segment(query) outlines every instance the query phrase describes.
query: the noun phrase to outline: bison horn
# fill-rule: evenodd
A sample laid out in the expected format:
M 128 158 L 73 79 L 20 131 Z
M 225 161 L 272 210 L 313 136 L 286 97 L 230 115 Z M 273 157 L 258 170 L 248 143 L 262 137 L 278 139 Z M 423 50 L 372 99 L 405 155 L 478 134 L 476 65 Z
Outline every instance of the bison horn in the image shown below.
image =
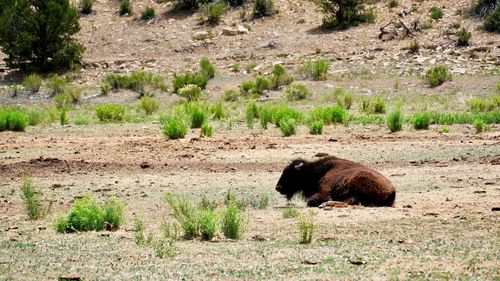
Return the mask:
M 304 165 L 303 161 L 302 163 L 300 163 L 296 165 L 295 164 L 295 169 L 298 170 L 300 170 Z

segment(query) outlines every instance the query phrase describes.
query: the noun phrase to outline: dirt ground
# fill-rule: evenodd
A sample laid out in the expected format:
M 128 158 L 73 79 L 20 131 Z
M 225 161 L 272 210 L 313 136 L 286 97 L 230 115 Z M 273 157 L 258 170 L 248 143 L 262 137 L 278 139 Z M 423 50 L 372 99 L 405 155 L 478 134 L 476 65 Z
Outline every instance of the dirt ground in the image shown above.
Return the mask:
M 62 276 L 79 276 L 89 280 L 149 280 L 154 279 L 187 280 L 268 279 L 279 280 L 436 280 L 494 280 L 499 278 L 500 237 L 498 213 L 492 209 L 500 207 L 500 131 L 494 127 L 492 132 L 480 135 L 471 134 L 472 127 L 453 125 L 451 134 L 442 134 L 436 126 L 425 132 L 409 131 L 390 135 L 380 126 L 329 126 L 323 136 L 308 136 L 305 131 L 288 138 L 281 137 L 277 129 L 248 131 L 243 125 L 230 130 L 221 129 L 212 139 L 198 139 L 194 129 L 185 140 L 167 140 L 161 135 L 156 123 L 138 124 L 34 127 L 23 133 L 2 132 L 0 140 L 0 214 L 0 280 L 50 280 Z M 313 209 L 316 228 L 313 244 L 299 245 L 298 218 L 285 219 L 281 212 L 287 201 L 273 189 L 284 166 L 294 158 L 314 159 L 319 152 L 363 162 L 387 176 L 397 187 L 397 200 L 394 208 L 374 208 L 356 207 L 328 210 Z M 269 195 L 271 205 L 263 211 L 247 207 L 246 216 L 247 225 L 243 240 L 235 242 L 225 240 L 220 235 L 214 242 L 180 241 L 175 243 L 175 257 L 163 259 L 156 257 L 152 249 L 139 246 L 134 243 L 133 218 L 143 218 L 148 230 L 158 235 L 160 222 L 172 219 L 163 198 L 166 192 L 185 195 L 199 201 L 202 196 L 221 201 L 228 190 L 241 198 Z M 67 210 L 75 198 L 86 194 L 103 201 L 114 196 L 126 203 L 126 226 L 115 232 L 96 232 L 72 234 L 57 234 L 52 226 L 54 216 Z M 53 214 L 46 220 L 35 222 L 27 221 L 19 190 L 23 174 L 32 177 L 45 199 L 54 201 Z M 303 214 L 309 214 L 305 204 L 298 199 L 293 202 Z

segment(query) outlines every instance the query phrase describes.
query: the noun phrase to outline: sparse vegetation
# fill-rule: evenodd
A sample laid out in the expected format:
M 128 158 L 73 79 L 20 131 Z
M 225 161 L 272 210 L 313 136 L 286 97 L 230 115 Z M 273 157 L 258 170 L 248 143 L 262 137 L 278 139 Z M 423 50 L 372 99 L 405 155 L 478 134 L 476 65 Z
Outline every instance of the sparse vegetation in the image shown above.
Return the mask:
M 16 131 L 20 132 L 25 130 L 28 124 L 28 119 L 25 113 L 19 109 L 13 108 L 4 108 L 0 110 L 0 131 Z
M 214 130 L 212 126 L 206 123 L 202 125 L 201 128 L 200 136 L 203 137 L 210 137 L 214 134 L 213 133 Z
M 287 219 L 290 218 L 295 218 L 299 216 L 300 215 L 300 211 L 297 208 L 293 207 L 287 207 L 283 209 L 283 218 Z
M 200 17 L 199 21 L 202 23 L 206 23 L 210 25 L 218 25 L 220 21 L 223 14 L 226 13 L 227 9 L 227 5 L 223 2 L 219 2 L 215 3 L 207 3 L 203 4 L 200 8 Z
M 303 84 L 297 83 L 293 83 L 285 89 L 286 96 L 289 101 L 295 101 L 302 100 L 308 98 L 311 94 L 308 88 Z
M 309 244 L 312 242 L 314 233 L 315 227 L 312 216 L 312 213 L 309 217 L 305 218 L 305 217 L 301 219 L 299 223 L 300 235 L 300 243 L 303 244 Z
M 485 122 L 483 119 L 479 118 L 478 118 L 473 121 L 473 125 L 475 129 L 477 134 L 489 131 L 491 130 L 491 127 L 489 125 L 485 124 Z
M 131 0 L 120 0 L 119 13 L 120 16 L 124 16 L 125 15 L 129 16 L 132 15 L 132 5 L 130 1 Z
M 47 88 L 51 90 L 53 96 L 63 92 L 67 84 L 67 80 L 57 75 L 54 75 L 50 76 L 47 82 Z
M 389 129 L 391 133 L 393 133 L 401 130 L 402 128 L 403 122 L 403 118 L 402 113 L 400 109 L 396 109 L 388 114 L 387 117 L 387 126 Z
M 236 200 L 229 200 L 226 208 L 222 214 L 222 231 L 225 237 L 232 239 L 238 240 L 242 238 L 243 233 L 244 229 L 244 211 L 238 207 Z
M 153 7 L 149 6 L 148 6 L 142 11 L 141 16 L 141 20 L 146 21 L 153 19 L 156 17 L 155 9 Z
M 200 216 L 199 209 L 190 201 L 184 197 L 175 196 L 171 194 L 165 194 L 165 200 L 171 209 L 174 217 L 179 223 L 183 231 L 183 237 L 188 240 L 200 237 Z
M 174 92 L 176 93 L 181 89 L 188 85 L 194 85 L 198 86 L 201 90 L 205 89 L 208 82 L 208 78 L 204 75 L 196 73 L 197 74 L 190 73 L 186 73 L 188 74 L 180 75 L 174 74 L 174 78 L 172 83 L 173 85 Z
M 228 90 L 224 92 L 223 96 L 223 100 L 227 102 L 237 101 L 239 98 L 239 93 L 237 91 L 233 90 Z
M 200 212 L 199 224 L 200 226 L 200 231 L 201 239 L 204 240 L 211 240 L 214 238 L 217 231 L 217 217 L 214 211 L 209 209 L 205 209 Z
M 23 81 L 23 85 L 24 89 L 33 93 L 37 93 L 42 85 L 42 78 L 37 74 L 31 74 L 27 76 L 26 76 Z
M 80 0 L 79 3 L 79 8 L 81 13 L 85 15 L 92 13 L 92 7 L 95 1 L 96 0 Z
M 201 74 L 209 79 L 214 78 L 215 74 L 215 68 L 208 58 L 206 57 L 205 57 L 201 59 L 200 64 L 200 69 Z
M 107 73 L 104 79 L 104 84 L 108 85 L 113 89 L 129 89 L 137 92 L 144 96 L 148 92 L 150 88 L 155 89 L 159 89 L 165 91 L 167 90 L 167 86 L 163 77 L 152 74 L 152 73 L 140 71 L 136 71 L 129 75 L 122 75 L 115 73 Z
M 425 130 L 429 129 L 430 121 L 431 123 L 430 114 L 426 112 L 422 112 L 424 113 L 418 113 L 414 115 L 411 121 L 412 125 L 413 125 L 414 129 L 419 130 Z
M 418 52 L 420 49 L 420 45 L 416 39 L 415 39 L 413 40 L 412 40 L 409 47 L 410 53 L 415 54 L 413 53 L 418 53 Z
M 433 7 L 429 10 L 430 12 L 430 18 L 434 20 L 438 20 L 443 18 L 443 11 L 438 7 Z
M 166 120 L 163 124 L 163 129 L 162 127 L 163 134 L 169 138 L 170 139 L 177 139 L 184 138 L 187 133 L 188 128 L 187 127 L 182 119 L 178 117 L 171 117 Z
M 208 118 L 204 108 L 198 105 L 192 105 L 189 111 L 191 123 L 191 128 L 201 128 Z
M 459 31 L 458 35 L 457 46 L 468 46 L 471 36 L 472 36 L 470 32 L 469 32 L 464 28 L 463 28 Z
M 452 79 L 452 75 L 448 72 L 448 68 L 444 66 L 440 65 L 437 66 L 432 68 L 428 70 L 425 76 L 426 81 L 430 87 L 436 87 L 443 84 L 444 82 L 453 80 Z
M 123 121 L 125 112 L 125 108 L 122 106 L 115 104 L 102 104 L 97 106 L 95 110 L 97 118 L 102 122 L 119 122 Z
M 29 220 L 34 220 L 43 219 L 50 212 L 51 204 L 50 202 L 47 206 L 43 206 L 41 200 L 41 192 L 36 189 L 33 185 L 33 180 L 24 176 L 21 188 L 22 196 L 28 217 Z
M 193 84 L 189 84 L 179 89 L 178 94 L 181 97 L 185 98 L 188 102 L 195 101 L 199 101 L 201 97 L 202 92 L 200 87 L 196 85 Z
M 327 73 L 329 66 L 329 62 L 324 60 L 319 60 L 317 61 L 307 62 L 302 65 L 298 70 L 299 73 L 304 76 L 312 79 L 316 81 L 326 80 L 327 78 Z
M 373 10 L 365 10 L 365 0 L 351 0 L 347 1 L 343 0 L 312 0 L 322 10 L 325 15 L 323 19 L 323 26 L 327 28 L 342 29 L 346 29 L 352 26 L 356 26 L 362 23 L 369 23 L 374 21 L 375 17 Z
M 324 125 L 324 121 L 322 120 L 317 120 L 319 121 L 314 121 L 309 124 L 309 128 L 310 134 L 317 135 L 321 135 L 323 132 Z
M 273 0 L 256 0 L 254 1 L 253 10 L 253 17 L 256 18 L 260 18 L 266 16 L 270 16 L 274 14 L 274 7 Z
M 157 99 L 153 97 L 146 96 L 142 96 L 140 100 L 140 108 L 148 115 L 150 115 L 159 110 L 159 103 Z
M 261 196 L 253 198 L 253 199 L 250 203 L 253 208 L 261 210 L 268 208 L 269 204 L 269 196 L 266 194 Z

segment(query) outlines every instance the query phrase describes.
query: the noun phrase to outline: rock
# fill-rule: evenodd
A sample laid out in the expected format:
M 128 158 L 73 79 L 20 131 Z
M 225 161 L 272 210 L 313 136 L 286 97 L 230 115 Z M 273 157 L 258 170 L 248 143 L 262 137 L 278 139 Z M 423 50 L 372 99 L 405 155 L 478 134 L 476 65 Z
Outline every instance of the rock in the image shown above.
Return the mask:
M 204 40 L 208 38 L 209 37 L 209 33 L 206 31 L 198 31 L 193 34 L 192 38 L 196 40 Z
M 224 27 L 222 30 L 222 35 L 229 36 L 234 36 L 239 34 L 239 31 L 236 29 L 228 27 Z
M 245 27 L 241 25 L 238 25 L 237 28 L 239 34 L 248 34 L 249 32 L 249 30 Z

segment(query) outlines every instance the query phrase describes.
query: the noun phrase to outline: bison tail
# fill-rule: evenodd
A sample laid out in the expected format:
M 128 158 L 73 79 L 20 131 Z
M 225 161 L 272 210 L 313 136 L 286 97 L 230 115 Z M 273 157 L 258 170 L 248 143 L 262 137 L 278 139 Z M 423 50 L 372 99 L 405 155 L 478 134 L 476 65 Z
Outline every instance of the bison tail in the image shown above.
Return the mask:
M 396 192 L 394 191 L 392 191 L 388 196 L 385 201 L 384 204 L 384 206 L 387 206 L 392 207 L 394 204 L 395 199 L 396 195 Z

